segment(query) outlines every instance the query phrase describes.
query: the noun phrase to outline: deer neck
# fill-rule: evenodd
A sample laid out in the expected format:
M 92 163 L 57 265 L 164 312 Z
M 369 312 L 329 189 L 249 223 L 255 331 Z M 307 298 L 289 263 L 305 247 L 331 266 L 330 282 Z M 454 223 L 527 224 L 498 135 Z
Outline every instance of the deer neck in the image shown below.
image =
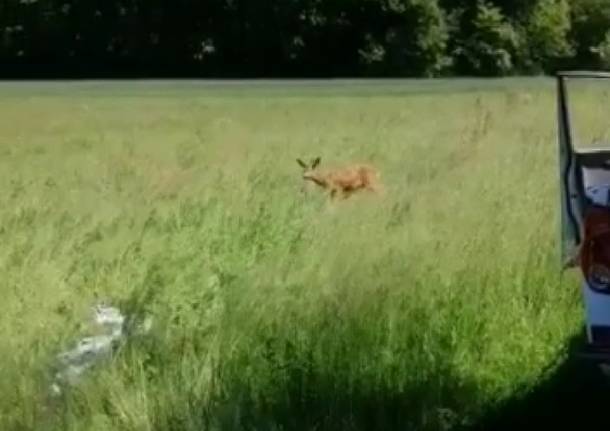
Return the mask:
M 305 176 L 305 179 L 312 181 L 312 182 L 321 187 L 326 188 L 328 184 L 327 180 L 323 177 L 319 175 L 314 174 L 310 174 L 310 175 Z

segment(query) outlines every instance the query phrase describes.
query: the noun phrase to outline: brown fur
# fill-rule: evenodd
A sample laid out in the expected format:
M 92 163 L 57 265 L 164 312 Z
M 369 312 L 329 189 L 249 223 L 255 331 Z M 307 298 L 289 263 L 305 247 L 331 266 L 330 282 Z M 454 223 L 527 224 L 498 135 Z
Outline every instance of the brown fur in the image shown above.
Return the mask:
M 318 169 L 321 159 L 319 156 L 308 165 L 300 159 L 296 160 L 304 170 L 302 178 L 313 183 L 329 192 L 331 199 L 335 199 L 339 195 L 344 199 L 349 198 L 352 194 L 364 190 L 377 193 L 382 191 L 379 182 L 379 174 L 375 168 L 367 164 L 352 164 L 338 169 L 323 171 Z

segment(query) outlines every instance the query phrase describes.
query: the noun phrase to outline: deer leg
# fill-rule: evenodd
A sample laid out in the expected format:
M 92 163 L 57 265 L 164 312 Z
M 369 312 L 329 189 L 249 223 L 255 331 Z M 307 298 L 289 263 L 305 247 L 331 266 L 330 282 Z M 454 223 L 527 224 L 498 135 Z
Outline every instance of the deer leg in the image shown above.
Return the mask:
M 373 183 L 375 184 L 368 184 L 367 186 L 367 190 L 371 191 L 370 192 L 382 195 L 385 194 L 385 191 L 382 185 L 378 183 Z

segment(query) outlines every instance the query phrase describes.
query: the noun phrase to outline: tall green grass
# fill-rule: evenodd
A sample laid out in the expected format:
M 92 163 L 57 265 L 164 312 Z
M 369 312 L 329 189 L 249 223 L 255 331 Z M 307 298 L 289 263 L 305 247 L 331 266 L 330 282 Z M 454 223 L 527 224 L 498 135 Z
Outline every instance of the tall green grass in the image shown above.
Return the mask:
M 273 96 L 207 89 L 132 91 L 106 83 L 83 95 L 69 86 L 39 96 L 40 87 L 12 89 L 0 101 L 0 430 L 19 430 L 387 429 L 444 430 L 474 422 L 497 403 L 534 384 L 563 351 L 565 342 L 581 328 L 581 306 L 577 279 L 559 273 L 555 100 L 552 86 L 521 87 L 518 81 L 507 88 L 474 90 L 375 94 L 374 88 L 356 96 L 327 89 L 286 88 Z M 101 365 L 58 400 L 47 396 L 54 356 L 85 333 L 91 305 L 108 300 L 130 313 L 154 315 L 152 333 L 124 344 L 111 361 Z M 322 165 L 365 160 L 379 167 L 387 193 L 383 198 L 365 194 L 332 206 L 318 189 L 303 190 L 296 158 L 322 156 Z

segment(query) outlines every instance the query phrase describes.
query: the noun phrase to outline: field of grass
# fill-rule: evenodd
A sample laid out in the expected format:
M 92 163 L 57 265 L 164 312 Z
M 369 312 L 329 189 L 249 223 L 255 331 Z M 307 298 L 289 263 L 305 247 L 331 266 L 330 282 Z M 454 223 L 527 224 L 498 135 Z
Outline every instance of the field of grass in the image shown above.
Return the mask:
M 514 80 L 491 83 L 406 83 L 311 86 L 306 85 L 208 86 L 191 83 L 0 84 L 0 430 L 204 430 L 383 429 L 444 430 L 474 424 L 493 407 L 538 384 L 566 352 L 568 340 L 580 331 L 582 315 L 577 277 L 559 273 L 556 114 L 553 81 Z M 86 333 L 91 306 L 104 300 L 136 315 L 146 313 L 154 317 L 151 333 L 123 344 L 114 357 L 88 373 L 82 382 L 57 399 L 48 395 L 54 356 Z M 372 162 L 381 171 L 386 196 L 361 195 L 332 206 L 318 189 L 303 189 L 296 158 L 322 157 L 322 167 L 354 161 Z

